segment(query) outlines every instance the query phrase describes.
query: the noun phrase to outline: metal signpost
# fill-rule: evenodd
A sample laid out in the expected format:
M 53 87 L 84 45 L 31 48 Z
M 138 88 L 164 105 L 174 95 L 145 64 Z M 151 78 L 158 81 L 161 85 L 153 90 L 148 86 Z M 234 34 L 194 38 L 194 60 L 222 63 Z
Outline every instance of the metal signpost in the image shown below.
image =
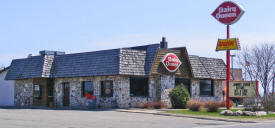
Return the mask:
M 231 38 L 230 37 L 230 25 L 238 21 L 243 14 L 244 13 L 244 9 L 239 5 L 231 1 L 225 1 L 217 7 L 217 8 L 211 15 L 216 19 L 223 24 L 227 25 L 227 39 Z M 234 50 L 229 48 L 228 48 L 226 52 L 226 103 L 227 109 L 230 109 L 229 89 L 230 75 L 230 50 Z

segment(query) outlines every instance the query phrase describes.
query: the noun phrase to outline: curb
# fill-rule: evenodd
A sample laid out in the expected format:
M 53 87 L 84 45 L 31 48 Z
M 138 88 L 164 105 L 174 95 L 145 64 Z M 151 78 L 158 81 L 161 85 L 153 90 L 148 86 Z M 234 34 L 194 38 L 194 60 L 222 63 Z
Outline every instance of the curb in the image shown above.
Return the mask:
M 117 110 L 115 111 L 121 112 L 136 113 L 148 114 L 155 115 L 170 116 L 176 117 L 180 117 L 193 118 L 197 119 L 212 120 L 221 121 L 230 122 L 245 123 L 260 123 L 256 121 L 244 120 L 237 120 L 233 119 L 217 118 L 213 117 L 199 116 L 187 115 L 177 114 L 165 113 L 157 112 L 159 113 L 147 112 L 137 111 L 121 110 Z

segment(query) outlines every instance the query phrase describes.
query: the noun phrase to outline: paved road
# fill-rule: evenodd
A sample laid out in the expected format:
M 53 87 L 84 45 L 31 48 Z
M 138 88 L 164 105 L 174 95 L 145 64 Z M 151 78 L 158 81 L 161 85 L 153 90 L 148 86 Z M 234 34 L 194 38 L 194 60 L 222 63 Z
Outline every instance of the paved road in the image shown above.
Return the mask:
M 131 113 L 111 111 L 92 111 L 70 110 L 51 110 L 29 109 L 0 109 L 0 128 L 194 128 L 220 127 L 224 128 L 228 127 L 232 127 L 232 122 L 215 121 L 211 120 L 205 120 L 188 118 L 167 116 L 156 115 L 136 113 Z M 234 123 L 234 128 L 237 126 L 243 126 L 240 124 Z M 264 124 L 268 126 L 274 126 L 271 128 L 274 128 L 275 124 L 272 125 Z

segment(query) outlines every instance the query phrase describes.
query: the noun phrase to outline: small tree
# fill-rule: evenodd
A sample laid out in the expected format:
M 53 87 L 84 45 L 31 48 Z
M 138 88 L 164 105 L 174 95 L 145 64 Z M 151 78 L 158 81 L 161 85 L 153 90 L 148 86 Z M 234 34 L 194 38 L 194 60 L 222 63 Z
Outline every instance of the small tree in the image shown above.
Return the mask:
M 175 108 L 180 108 L 178 109 L 186 108 L 187 103 L 190 99 L 190 95 L 188 91 L 182 83 L 181 85 L 179 85 L 172 90 L 169 95 L 170 99 L 171 99 L 172 107 Z

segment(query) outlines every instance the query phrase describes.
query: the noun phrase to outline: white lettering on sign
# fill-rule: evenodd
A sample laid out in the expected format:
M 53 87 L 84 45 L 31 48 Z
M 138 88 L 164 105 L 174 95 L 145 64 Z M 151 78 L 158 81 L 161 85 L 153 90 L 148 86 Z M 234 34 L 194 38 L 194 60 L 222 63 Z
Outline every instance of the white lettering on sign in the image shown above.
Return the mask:
M 179 62 L 178 58 L 176 58 L 168 57 L 168 62 L 167 60 L 165 64 L 167 65 L 165 66 L 178 66 L 180 61 Z
M 220 6 L 219 11 L 216 15 L 217 20 L 218 19 L 223 18 L 236 17 L 237 15 L 236 11 L 237 13 L 237 8 L 235 7 L 231 7 L 227 6 L 226 8 L 221 7 Z
M 181 62 L 177 56 L 173 53 L 167 53 L 163 58 L 161 62 L 162 62 L 165 68 L 170 72 L 174 72 L 178 69 L 181 64 Z

